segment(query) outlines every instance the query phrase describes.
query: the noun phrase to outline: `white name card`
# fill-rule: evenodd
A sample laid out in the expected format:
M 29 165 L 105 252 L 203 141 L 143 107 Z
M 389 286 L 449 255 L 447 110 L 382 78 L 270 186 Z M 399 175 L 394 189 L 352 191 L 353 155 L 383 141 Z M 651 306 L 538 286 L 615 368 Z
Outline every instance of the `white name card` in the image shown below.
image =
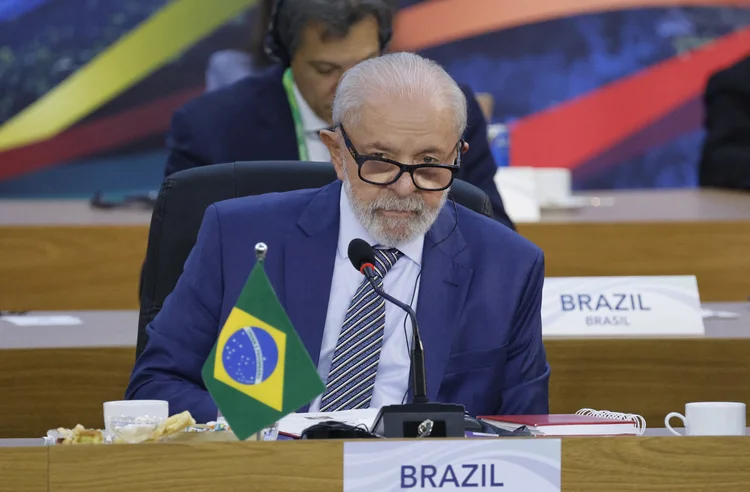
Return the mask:
M 393 442 L 389 441 L 348 442 L 344 444 L 344 492 L 360 492 L 446 490 L 496 491 L 509 492 L 533 491 L 538 492 L 559 492 L 561 488 L 561 441 L 557 439 L 469 439 L 457 441 L 442 441 L 427 439 Z
M 696 276 L 640 276 L 636 277 L 582 277 L 546 278 L 543 289 L 542 312 L 542 328 L 544 336 L 557 335 L 579 336 L 594 335 L 638 336 L 647 335 L 703 335 L 705 332 Z

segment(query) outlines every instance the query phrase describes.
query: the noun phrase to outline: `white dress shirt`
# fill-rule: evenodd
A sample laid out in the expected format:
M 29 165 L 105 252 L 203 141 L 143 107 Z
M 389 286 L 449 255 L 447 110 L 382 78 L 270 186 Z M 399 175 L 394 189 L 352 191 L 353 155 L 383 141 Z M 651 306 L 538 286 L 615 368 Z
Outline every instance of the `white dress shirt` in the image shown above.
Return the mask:
M 342 188 L 340 202 L 340 221 L 338 242 L 327 313 L 318 366 L 318 372 L 323 381 L 327 379 L 340 331 L 352 298 L 364 278 L 351 264 L 348 255 L 348 246 L 351 239 L 360 238 L 372 245 L 377 246 L 368 233 L 355 217 L 346 193 Z M 412 338 L 412 328 L 405 312 L 386 300 L 384 337 L 370 408 L 379 408 L 386 405 L 402 403 L 409 386 L 410 364 L 410 350 Z M 404 254 L 384 277 L 384 291 L 416 309 L 419 288 L 418 281 L 425 236 L 421 236 L 398 248 Z M 311 403 L 309 412 L 318 412 L 322 394 Z
M 330 127 L 330 125 L 315 114 L 300 92 L 295 82 L 293 86 L 294 95 L 298 105 L 301 120 L 305 135 L 305 139 L 308 153 L 308 161 L 331 162 L 330 154 L 327 148 L 320 138 L 319 132 Z

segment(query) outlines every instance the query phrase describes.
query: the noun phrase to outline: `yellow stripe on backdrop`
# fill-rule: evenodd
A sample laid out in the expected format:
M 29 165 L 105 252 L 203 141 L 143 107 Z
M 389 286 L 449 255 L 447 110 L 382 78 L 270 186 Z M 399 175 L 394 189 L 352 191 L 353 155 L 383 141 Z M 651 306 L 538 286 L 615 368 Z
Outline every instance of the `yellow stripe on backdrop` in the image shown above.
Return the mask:
M 259 0 L 174 0 L 161 9 L 38 100 L 0 127 L 0 151 L 26 145 L 52 137 L 68 128 L 160 68 L 236 16 L 255 4 Z

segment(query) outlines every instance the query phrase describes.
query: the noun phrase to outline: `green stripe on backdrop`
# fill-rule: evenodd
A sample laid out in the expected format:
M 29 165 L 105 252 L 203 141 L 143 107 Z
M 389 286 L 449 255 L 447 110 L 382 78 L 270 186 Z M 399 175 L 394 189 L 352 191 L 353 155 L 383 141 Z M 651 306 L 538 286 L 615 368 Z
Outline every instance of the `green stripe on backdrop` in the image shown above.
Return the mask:
M 23 111 L 6 122 L 0 129 L 0 151 L 6 150 L 44 140 L 60 133 L 136 84 L 184 52 L 227 22 L 255 4 L 259 0 L 174 0 L 157 12 Z

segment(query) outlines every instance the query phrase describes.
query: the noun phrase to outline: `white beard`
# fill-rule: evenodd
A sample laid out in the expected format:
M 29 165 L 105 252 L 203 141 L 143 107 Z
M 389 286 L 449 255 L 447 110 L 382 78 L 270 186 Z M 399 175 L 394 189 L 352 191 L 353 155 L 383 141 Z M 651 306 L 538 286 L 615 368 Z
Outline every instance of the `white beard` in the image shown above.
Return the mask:
M 396 248 L 407 243 L 427 233 L 437 218 L 447 199 L 448 190 L 444 191 L 438 205 L 432 208 L 427 205 L 422 197 L 414 195 L 404 198 L 399 198 L 389 190 L 384 189 L 372 203 L 366 203 L 358 198 L 351 186 L 349 177 L 344 166 L 346 178 L 343 184 L 344 191 L 349 199 L 355 216 L 360 223 L 369 233 L 378 245 L 388 248 Z M 384 216 L 377 210 L 404 211 L 415 212 L 411 217 L 390 217 Z

